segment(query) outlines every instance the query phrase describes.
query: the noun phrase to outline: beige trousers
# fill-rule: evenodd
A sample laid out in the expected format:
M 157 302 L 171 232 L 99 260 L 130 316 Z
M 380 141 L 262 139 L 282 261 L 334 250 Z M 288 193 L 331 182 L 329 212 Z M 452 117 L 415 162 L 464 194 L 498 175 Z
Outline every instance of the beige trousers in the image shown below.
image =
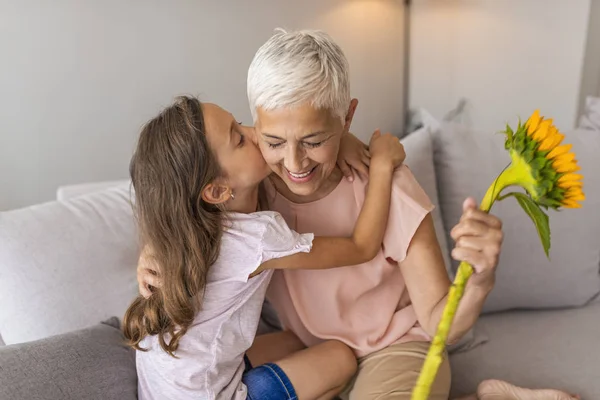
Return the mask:
M 429 347 L 429 342 L 409 342 L 407 343 L 395 344 L 359 359 L 357 373 L 344 391 L 339 397 L 343 400 L 410 400 L 412 390 L 415 385 Z M 428 400 L 448 400 L 451 380 L 450 366 L 447 353 L 435 381 Z

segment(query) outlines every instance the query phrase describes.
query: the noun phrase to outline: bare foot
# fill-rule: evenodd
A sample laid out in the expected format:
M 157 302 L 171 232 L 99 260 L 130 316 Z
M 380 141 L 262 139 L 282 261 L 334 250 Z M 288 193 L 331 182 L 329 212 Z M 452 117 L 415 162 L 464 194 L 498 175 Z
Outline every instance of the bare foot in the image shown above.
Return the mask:
M 539 389 L 537 390 L 521 388 L 500 380 L 486 380 L 479 385 L 477 393 L 479 400 L 569 400 L 578 399 L 580 398 L 558 390 L 544 389 Z

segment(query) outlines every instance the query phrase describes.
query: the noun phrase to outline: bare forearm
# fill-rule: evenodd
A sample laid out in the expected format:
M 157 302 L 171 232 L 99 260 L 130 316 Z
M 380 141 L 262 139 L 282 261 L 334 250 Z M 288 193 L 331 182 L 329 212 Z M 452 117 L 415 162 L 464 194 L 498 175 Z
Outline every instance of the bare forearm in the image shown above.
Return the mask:
M 491 290 L 472 285 L 467 285 L 464 295 L 458 307 L 448 338 L 448 344 L 456 343 L 467 331 L 473 327 L 479 316 L 485 301 Z M 441 318 L 448 299 L 448 293 L 435 307 L 432 312 L 431 317 L 425 327 L 427 333 L 432 337 L 435 335 L 439 322 Z
M 360 214 L 357 220 L 352 238 L 355 244 L 363 250 L 367 254 L 375 256 L 381 247 L 387 224 L 391 198 L 391 190 L 394 169 L 392 165 L 382 163 L 371 165 L 368 187 L 365 200 Z

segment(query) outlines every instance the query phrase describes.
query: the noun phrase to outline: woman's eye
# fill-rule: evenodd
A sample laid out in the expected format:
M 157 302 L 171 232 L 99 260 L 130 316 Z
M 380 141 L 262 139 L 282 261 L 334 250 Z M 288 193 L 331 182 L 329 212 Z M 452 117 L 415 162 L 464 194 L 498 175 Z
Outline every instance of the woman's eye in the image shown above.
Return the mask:
M 283 142 L 279 143 L 268 143 L 269 147 L 275 149 L 281 147 L 283 144 Z
M 323 142 L 312 143 L 306 142 L 305 141 L 304 145 L 310 148 L 316 148 L 322 145 Z
M 240 133 L 240 140 L 237 147 L 242 147 L 244 145 L 245 141 L 245 136 Z

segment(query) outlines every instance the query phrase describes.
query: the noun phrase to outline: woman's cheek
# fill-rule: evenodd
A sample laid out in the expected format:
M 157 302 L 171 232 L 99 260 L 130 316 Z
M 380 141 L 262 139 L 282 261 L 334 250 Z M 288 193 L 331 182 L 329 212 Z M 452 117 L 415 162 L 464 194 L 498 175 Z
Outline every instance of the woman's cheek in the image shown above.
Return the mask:
M 272 166 L 278 163 L 279 158 L 277 155 L 277 151 L 273 149 L 272 149 L 267 145 L 260 145 L 260 150 L 265 161 L 269 166 Z
M 310 154 L 310 158 L 314 161 L 320 164 L 335 164 L 337 161 L 337 157 L 339 149 L 339 146 L 331 145 L 333 146 L 324 146 L 313 150 L 312 154 Z

